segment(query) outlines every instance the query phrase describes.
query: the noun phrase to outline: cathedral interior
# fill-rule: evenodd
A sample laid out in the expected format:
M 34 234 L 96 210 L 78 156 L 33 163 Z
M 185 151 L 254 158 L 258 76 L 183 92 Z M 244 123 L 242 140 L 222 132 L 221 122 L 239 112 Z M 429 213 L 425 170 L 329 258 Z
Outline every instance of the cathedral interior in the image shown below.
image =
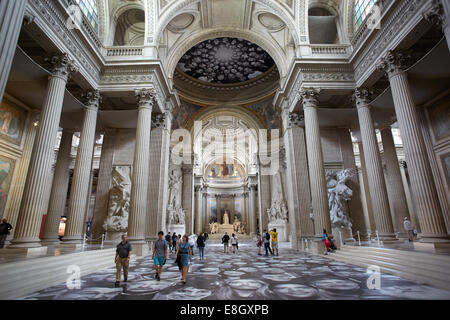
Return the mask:
M 13 228 L 0 235 L 0 299 L 133 299 L 137 297 L 157 300 L 202 299 L 450 299 L 450 1 L 441 0 L 1 0 L 0 13 L 0 218 Z M 159 231 L 184 235 L 209 234 L 205 263 L 194 261 L 187 287 L 177 290 L 178 268 L 169 264 L 159 283 L 155 279 L 150 258 Z M 124 233 L 133 247 L 129 283 L 113 289 L 116 247 Z M 256 254 L 256 240 L 265 230 L 277 230 L 281 256 L 272 258 L 280 268 Z M 238 260 L 221 255 L 223 234 L 237 234 L 241 247 Z M 67 268 L 75 263 L 81 272 L 82 290 L 66 288 Z M 366 288 L 367 268 L 378 265 L 383 288 Z M 323 240 L 324 232 L 338 248 L 329 254 Z M 215 280 L 223 290 L 206 284 Z

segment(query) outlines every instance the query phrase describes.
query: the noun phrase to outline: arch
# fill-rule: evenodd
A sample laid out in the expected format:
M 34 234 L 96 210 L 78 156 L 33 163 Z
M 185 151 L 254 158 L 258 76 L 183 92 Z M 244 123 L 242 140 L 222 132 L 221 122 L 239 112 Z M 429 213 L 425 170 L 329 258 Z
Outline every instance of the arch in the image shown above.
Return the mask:
M 256 44 L 266 51 L 273 59 L 280 73 L 280 78 L 286 77 L 288 70 L 288 66 L 284 57 L 284 54 L 277 44 L 271 42 L 254 31 L 248 30 L 238 30 L 231 28 L 228 29 L 224 28 L 218 28 L 216 29 L 200 30 L 192 34 L 187 35 L 185 38 L 172 48 L 170 50 L 167 55 L 167 59 L 165 65 L 169 77 L 172 78 L 177 64 L 183 55 L 190 49 L 196 45 L 206 40 L 221 37 L 230 37 L 241 38 Z
M 200 1 L 201 0 L 182 0 L 178 1 L 174 1 L 172 7 L 167 8 L 164 13 L 159 19 L 158 27 L 155 31 L 155 35 L 154 40 L 157 46 L 159 45 L 159 41 L 163 33 L 169 22 L 183 11 L 183 9 L 191 5 Z M 270 0 L 251 0 L 254 2 L 264 5 L 270 9 L 269 12 L 277 16 L 284 22 L 289 29 L 294 41 L 296 47 L 300 44 L 299 38 L 293 17 L 286 10 L 281 4 L 276 1 Z
M 310 43 L 315 44 L 332 44 L 337 42 L 340 43 L 344 43 L 347 37 L 344 35 L 344 31 L 342 27 L 342 17 L 339 6 L 335 2 L 331 1 L 317 0 L 313 0 L 309 3 L 308 10 L 308 31 Z M 327 12 L 330 16 L 329 18 L 334 17 L 334 21 L 326 21 L 314 19 L 315 15 L 311 15 L 310 12 L 314 9 Z M 311 31 L 311 24 L 314 20 L 317 25 L 317 22 L 322 29 L 323 27 L 322 34 L 319 32 L 315 32 L 315 36 L 312 36 Z M 319 16 L 323 16 L 321 13 Z M 336 35 L 333 38 L 332 35 Z

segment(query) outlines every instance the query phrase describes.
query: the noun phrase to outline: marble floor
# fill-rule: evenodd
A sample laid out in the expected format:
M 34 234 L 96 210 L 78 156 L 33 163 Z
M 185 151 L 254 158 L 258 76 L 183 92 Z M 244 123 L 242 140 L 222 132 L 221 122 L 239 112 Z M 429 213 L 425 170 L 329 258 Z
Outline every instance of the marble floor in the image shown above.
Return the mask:
M 81 289 L 68 289 L 65 283 L 32 294 L 21 299 L 32 300 L 72 300 L 95 299 L 106 300 L 115 299 L 119 300 L 134 299 L 173 300 L 228 299 L 239 300 L 322 299 L 332 300 L 341 299 L 432 299 L 450 299 L 450 291 L 419 284 L 388 274 L 381 274 L 381 288 L 373 290 L 367 289 L 367 280 L 369 276 L 365 269 L 306 253 L 300 253 L 288 248 L 280 248 L 280 257 L 257 256 L 254 243 L 240 244 L 240 253 L 224 255 L 221 244 L 207 244 L 205 261 L 199 261 L 197 253 L 194 258 L 186 285 L 181 283 L 178 268 L 174 263 L 174 257 L 170 258 L 161 277 L 161 281 L 155 280 L 152 260 L 150 256 L 131 261 L 130 266 L 129 281 L 115 288 L 115 267 L 107 268 L 81 278 Z

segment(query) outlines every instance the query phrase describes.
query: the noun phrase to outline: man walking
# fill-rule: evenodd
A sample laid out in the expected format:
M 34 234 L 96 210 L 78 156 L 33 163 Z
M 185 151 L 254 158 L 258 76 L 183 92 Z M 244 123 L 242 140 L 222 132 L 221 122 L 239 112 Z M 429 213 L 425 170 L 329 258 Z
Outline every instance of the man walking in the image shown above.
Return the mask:
M 224 253 L 225 253 L 229 254 L 228 253 L 229 248 L 228 247 L 230 238 L 228 234 L 227 233 L 226 231 L 225 234 L 222 239 L 222 242 L 224 246 Z
M 414 237 L 413 230 L 411 223 L 406 216 L 404 219 L 404 228 L 408 235 L 408 238 L 409 242 L 413 241 Z
M 160 280 L 160 276 L 162 272 L 164 266 L 167 260 L 168 245 L 166 241 L 163 237 L 164 235 L 163 231 L 159 231 L 161 232 L 158 232 L 158 239 L 155 243 L 152 258 L 154 261 L 154 267 L 156 271 L 155 279 L 156 278 L 159 282 Z
M 178 237 L 175 231 L 172 236 L 172 246 L 173 252 L 176 252 L 177 247 L 176 247 L 177 245 Z
M 128 270 L 130 258 L 130 254 L 132 250 L 131 244 L 127 242 L 127 237 L 124 233 L 122 236 L 122 240 L 117 246 L 115 259 L 116 267 L 116 279 L 115 286 L 119 286 L 121 278 L 121 270 L 123 267 L 124 277 L 124 281 L 127 282 L 128 276 Z
M 270 245 L 271 235 L 266 231 L 268 230 L 264 229 L 263 236 L 264 245 L 265 251 L 266 252 L 265 255 L 267 257 L 269 251 L 273 256 L 273 253 L 270 247 Z
M 278 245 L 278 234 L 276 230 L 276 228 L 274 228 L 270 233 L 272 240 L 272 245 L 273 253 L 277 256 L 279 256 Z
M 200 234 L 197 239 L 197 245 L 199 252 L 200 259 L 201 261 L 204 260 L 204 255 L 205 243 L 205 239 L 204 234 Z
M 12 228 L 12 226 L 8 223 L 6 219 L 3 219 L 1 224 L 0 225 L 0 248 L 3 248 L 7 237 L 10 232 L 10 231 Z

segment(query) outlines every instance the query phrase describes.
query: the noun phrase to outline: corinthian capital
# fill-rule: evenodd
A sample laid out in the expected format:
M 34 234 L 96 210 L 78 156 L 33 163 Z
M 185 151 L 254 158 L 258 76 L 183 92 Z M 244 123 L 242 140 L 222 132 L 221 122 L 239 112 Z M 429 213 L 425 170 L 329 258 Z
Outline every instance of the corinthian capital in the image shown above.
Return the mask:
M 319 89 L 312 89 L 314 88 L 305 89 L 307 88 L 300 90 L 299 95 L 301 100 L 304 108 L 309 107 L 317 107 L 319 103 L 318 99 L 320 91 Z
M 44 59 L 50 66 L 50 71 L 51 69 L 52 76 L 60 77 L 67 81 L 69 76 L 74 73 L 78 73 L 79 69 L 75 62 L 70 57 L 67 53 L 63 53 L 63 54 L 51 56 Z
M 405 52 L 399 51 L 393 51 L 391 50 L 386 53 L 386 55 L 380 59 L 376 66 L 378 70 L 383 71 L 387 73 L 389 77 L 393 76 L 403 71 L 406 66 L 409 59 L 410 59 L 410 55 L 406 54 Z
M 135 93 L 136 97 L 138 101 L 139 107 L 145 107 L 152 108 L 155 100 L 156 91 L 152 88 L 148 89 L 144 89 L 136 90 Z
M 424 18 L 428 21 L 443 29 L 445 28 L 447 23 L 443 6 L 441 2 L 441 0 L 432 0 L 432 5 L 431 9 L 423 14 Z
M 84 104 L 87 108 L 98 109 L 102 99 L 100 94 L 99 90 L 92 90 L 90 91 L 85 92 L 87 93 L 82 94 L 82 96 Z
M 371 89 L 365 88 L 357 88 L 354 93 L 352 97 L 352 99 L 355 103 L 357 108 L 363 107 L 367 107 L 370 103 L 370 99 L 373 93 Z

